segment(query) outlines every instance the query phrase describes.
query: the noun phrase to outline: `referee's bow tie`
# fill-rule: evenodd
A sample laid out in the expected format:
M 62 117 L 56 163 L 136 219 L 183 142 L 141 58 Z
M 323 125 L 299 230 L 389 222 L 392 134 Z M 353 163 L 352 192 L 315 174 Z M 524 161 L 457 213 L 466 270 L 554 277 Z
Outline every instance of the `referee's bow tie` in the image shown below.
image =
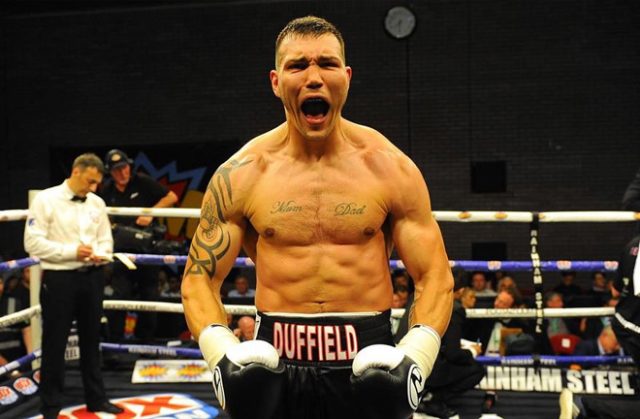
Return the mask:
M 86 201 L 87 197 L 83 197 L 76 195 L 74 195 L 71 199 L 71 201 L 83 203 Z

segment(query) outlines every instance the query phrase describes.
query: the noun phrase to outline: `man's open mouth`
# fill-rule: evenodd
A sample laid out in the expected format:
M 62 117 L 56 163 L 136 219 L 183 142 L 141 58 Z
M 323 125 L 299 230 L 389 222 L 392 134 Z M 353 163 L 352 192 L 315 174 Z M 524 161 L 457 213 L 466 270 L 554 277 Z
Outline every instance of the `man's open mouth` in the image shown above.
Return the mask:
M 301 106 L 301 109 L 305 116 L 312 117 L 320 117 L 324 116 L 328 113 L 330 106 L 324 99 L 320 98 L 311 98 L 304 101 Z

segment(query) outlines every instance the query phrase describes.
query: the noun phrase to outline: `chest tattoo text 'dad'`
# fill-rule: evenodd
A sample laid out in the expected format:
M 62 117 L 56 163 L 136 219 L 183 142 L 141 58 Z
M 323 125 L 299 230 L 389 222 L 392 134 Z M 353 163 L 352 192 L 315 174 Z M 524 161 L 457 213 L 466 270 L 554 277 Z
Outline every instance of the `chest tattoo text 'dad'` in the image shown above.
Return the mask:
M 366 205 L 359 204 L 351 202 L 349 203 L 340 203 L 335 207 L 334 212 L 334 216 L 342 216 L 359 215 L 363 215 L 365 211 Z

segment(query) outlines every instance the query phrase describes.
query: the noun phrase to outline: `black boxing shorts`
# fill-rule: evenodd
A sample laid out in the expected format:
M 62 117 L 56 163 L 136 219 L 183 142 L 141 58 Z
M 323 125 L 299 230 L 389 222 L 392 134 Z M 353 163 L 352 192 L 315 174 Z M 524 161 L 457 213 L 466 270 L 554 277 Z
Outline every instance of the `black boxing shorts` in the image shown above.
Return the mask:
M 340 315 L 274 315 L 258 312 L 256 319 L 257 339 L 267 341 L 275 347 L 284 363 L 287 371 L 287 383 L 281 400 L 279 412 L 273 419 L 324 419 L 357 418 L 361 412 L 353 400 L 350 382 L 352 360 L 360 349 L 375 344 L 394 345 L 390 324 L 390 309 L 379 314 L 363 315 L 356 313 L 340 313 Z

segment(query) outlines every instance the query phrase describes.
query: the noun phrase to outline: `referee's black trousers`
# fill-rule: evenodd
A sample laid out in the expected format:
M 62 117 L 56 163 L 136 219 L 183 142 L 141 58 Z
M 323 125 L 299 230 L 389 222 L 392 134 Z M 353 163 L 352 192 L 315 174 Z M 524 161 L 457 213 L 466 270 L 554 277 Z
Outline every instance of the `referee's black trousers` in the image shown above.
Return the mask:
M 100 368 L 100 353 L 99 349 L 100 325 L 104 288 L 104 273 L 102 268 L 89 268 L 85 271 L 77 270 L 56 271 L 52 270 L 44 270 L 40 295 L 43 322 L 40 395 L 42 404 L 41 409 L 42 413 L 55 413 L 61 409 L 65 372 L 65 350 L 72 322 L 76 318 L 80 352 L 80 365 L 83 383 L 85 400 L 88 406 L 97 406 L 106 401 L 106 396 Z

